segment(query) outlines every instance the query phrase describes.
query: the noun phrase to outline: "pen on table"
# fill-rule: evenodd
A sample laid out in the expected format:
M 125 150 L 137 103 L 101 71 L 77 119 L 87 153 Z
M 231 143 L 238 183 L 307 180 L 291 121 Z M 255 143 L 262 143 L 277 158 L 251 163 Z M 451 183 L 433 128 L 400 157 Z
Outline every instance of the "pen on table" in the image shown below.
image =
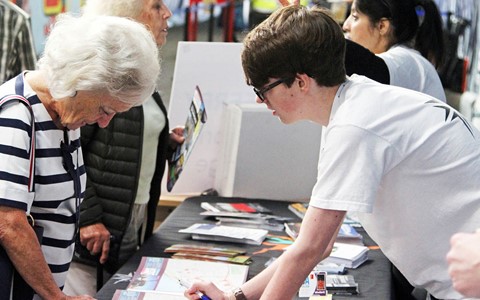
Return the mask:
M 195 293 L 199 296 L 201 300 L 212 300 L 208 296 L 197 290 Z M 191 284 L 190 284 L 179 278 L 178 277 L 179 284 L 188 289 L 191 287 Z

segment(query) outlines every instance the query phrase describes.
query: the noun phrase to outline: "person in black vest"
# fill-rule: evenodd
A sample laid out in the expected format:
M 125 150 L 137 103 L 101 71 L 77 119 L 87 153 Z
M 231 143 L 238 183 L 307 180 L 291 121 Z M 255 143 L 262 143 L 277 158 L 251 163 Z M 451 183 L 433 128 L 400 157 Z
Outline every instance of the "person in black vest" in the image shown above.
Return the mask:
M 153 231 L 156 210 L 160 197 L 162 177 L 164 173 L 169 150 L 174 148 L 176 144 L 183 143 L 183 127 L 178 127 L 169 132 L 169 127 L 166 109 L 158 92 L 154 93 L 142 106 L 135 107 L 128 112 L 117 115 L 105 129 L 94 125 L 85 127 L 82 131 L 82 143 L 87 174 L 87 185 L 85 198 L 81 206 L 80 221 L 80 233 L 77 239 L 75 256 L 67 280 L 65 288 L 66 293 L 95 295 L 97 289 L 95 265 L 99 260 L 107 273 L 112 274 L 136 251 L 143 240 L 149 238 Z M 173 14 L 161 0 L 88 0 L 84 9 L 84 15 L 112 15 L 133 19 L 145 25 L 154 35 L 157 45 L 161 46 L 165 43 L 168 32 L 167 21 Z

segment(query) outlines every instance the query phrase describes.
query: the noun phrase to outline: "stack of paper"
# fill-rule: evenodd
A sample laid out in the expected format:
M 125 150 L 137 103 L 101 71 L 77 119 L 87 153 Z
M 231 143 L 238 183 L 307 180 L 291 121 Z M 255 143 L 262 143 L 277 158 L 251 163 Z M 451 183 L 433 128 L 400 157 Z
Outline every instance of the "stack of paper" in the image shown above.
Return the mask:
M 348 268 L 356 268 L 368 259 L 368 247 L 364 246 L 348 244 L 344 243 L 335 243 L 332 251 L 329 257 L 323 260 L 322 263 L 334 263 L 344 265 Z
M 247 264 L 251 263 L 251 256 L 244 255 L 247 251 L 240 249 L 222 247 L 205 245 L 181 244 L 174 244 L 164 250 L 164 252 L 169 253 L 174 253 L 172 258 L 183 259 L 191 259 L 209 261 L 217 261 L 240 264 Z
M 353 244 L 363 246 L 364 244 L 362 235 L 356 231 L 354 227 L 348 224 L 342 224 L 336 239 L 337 242 L 344 243 Z M 298 236 L 301 226 L 301 222 L 290 222 L 284 224 L 286 233 L 295 240 Z
M 244 228 L 240 227 L 217 225 L 213 224 L 209 224 L 197 223 L 187 228 L 179 230 L 179 232 L 184 233 L 188 233 L 192 234 L 192 239 L 203 240 L 221 241 L 228 242 L 248 244 L 259 245 L 263 242 L 267 235 L 269 231 L 262 229 Z
M 284 231 L 284 225 L 280 222 L 273 220 L 260 218 L 248 219 L 250 218 L 222 217 L 216 217 L 217 223 L 215 224 L 219 225 L 232 226 L 247 228 L 257 228 L 266 230 L 271 231 Z
M 285 218 L 271 214 L 271 211 L 267 208 L 258 203 L 236 202 L 229 203 L 223 202 L 202 202 L 201 207 L 206 210 L 200 214 L 203 216 L 215 217 L 217 221 L 217 225 L 233 226 L 235 227 L 252 228 L 279 231 L 283 231 L 284 227 L 283 223 L 288 222 L 292 218 Z

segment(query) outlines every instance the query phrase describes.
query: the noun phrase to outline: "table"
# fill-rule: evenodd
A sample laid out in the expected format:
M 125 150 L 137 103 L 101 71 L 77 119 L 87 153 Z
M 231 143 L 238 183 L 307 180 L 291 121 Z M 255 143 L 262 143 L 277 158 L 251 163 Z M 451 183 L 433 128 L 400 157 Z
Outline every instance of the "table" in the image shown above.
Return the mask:
M 189 234 L 178 233 L 178 230 L 200 222 L 215 222 L 198 214 L 204 210 L 200 206 L 200 202 L 256 202 L 270 209 L 273 214 L 285 217 L 293 217 L 299 219 L 287 209 L 290 202 L 261 199 L 239 198 L 229 198 L 209 196 L 198 196 L 185 199 L 167 218 L 152 237 L 144 243 L 137 253 L 130 258 L 119 270 L 116 274 L 127 274 L 136 270 L 143 256 L 171 257 L 162 251 L 171 244 L 184 243 L 201 243 L 191 239 Z M 354 276 L 359 285 L 359 295 L 349 296 L 334 296 L 333 299 L 394 299 L 393 286 L 391 276 L 391 264 L 380 249 L 371 249 L 369 253 L 369 260 L 356 269 L 349 269 L 347 273 Z M 275 250 L 274 246 L 264 244 L 260 246 L 237 244 L 227 244 L 233 247 L 246 249 L 253 261 L 249 269 L 248 280 L 265 269 L 265 263 L 272 257 L 278 257 L 284 250 Z M 125 289 L 129 282 L 122 282 L 115 284 L 115 280 L 109 279 L 95 297 L 100 300 L 110 300 L 116 289 Z M 367 246 L 376 245 L 361 228 L 357 230 L 364 235 L 364 241 Z M 274 234 L 287 235 L 283 232 L 270 232 Z

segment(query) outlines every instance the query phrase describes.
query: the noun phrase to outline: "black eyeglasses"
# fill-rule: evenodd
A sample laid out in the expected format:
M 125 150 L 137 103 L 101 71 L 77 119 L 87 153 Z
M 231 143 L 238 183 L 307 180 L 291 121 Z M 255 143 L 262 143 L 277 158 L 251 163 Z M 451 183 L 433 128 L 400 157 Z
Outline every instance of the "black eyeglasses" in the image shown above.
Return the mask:
M 265 101 L 265 96 L 264 94 L 268 91 L 279 85 L 287 80 L 287 78 L 282 78 L 266 86 L 261 89 L 256 89 L 258 88 L 253 87 L 253 90 L 260 100 L 263 102 Z

